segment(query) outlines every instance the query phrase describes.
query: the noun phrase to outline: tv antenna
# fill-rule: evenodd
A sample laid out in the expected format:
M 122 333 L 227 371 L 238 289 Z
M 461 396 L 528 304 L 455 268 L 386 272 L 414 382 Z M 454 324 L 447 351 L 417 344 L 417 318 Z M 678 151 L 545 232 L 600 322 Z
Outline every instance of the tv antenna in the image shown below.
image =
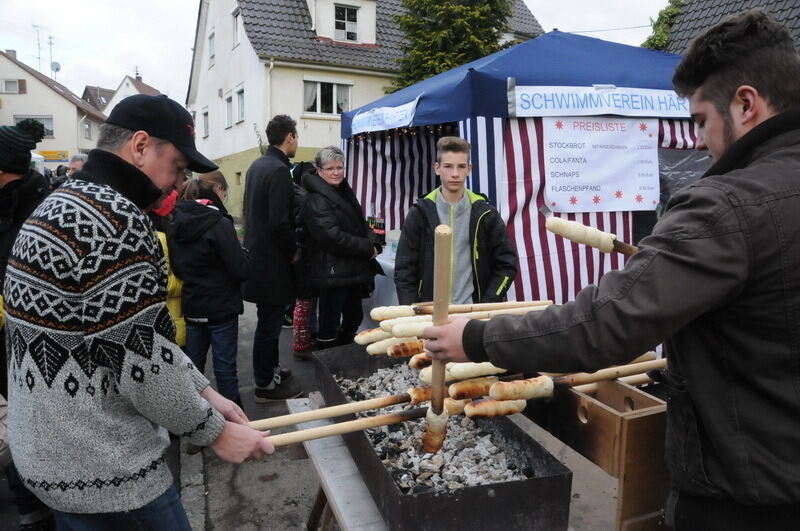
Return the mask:
M 48 40 L 50 60 L 50 77 L 54 79 L 54 72 L 57 72 L 57 70 L 54 70 L 53 66 L 57 64 L 53 60 L 52 52 L 54 43 L 54 39 L 52 35 L 50 35 L 49 37 L 48 35 Z
M 40 32 L 41 26 L 37 24 L 32 24 L 32 27 L 36 30 L 37 36 L 37 47 L 38 53 L 36 57 L 37 57 L 38 61 L 38 69 L 41 73 L 41 51 Z

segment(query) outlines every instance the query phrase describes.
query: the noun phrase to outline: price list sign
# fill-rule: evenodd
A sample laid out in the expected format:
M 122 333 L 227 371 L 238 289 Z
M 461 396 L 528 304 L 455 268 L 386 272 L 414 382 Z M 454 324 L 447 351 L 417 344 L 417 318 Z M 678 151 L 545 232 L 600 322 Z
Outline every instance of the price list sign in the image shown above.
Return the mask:
M 658 119 L 594 117 L 543 117 L 543 143 L 545 199 L 551 210 L 558 212 L 590 212 L 644 210 L 654 210 L 659 200 Z

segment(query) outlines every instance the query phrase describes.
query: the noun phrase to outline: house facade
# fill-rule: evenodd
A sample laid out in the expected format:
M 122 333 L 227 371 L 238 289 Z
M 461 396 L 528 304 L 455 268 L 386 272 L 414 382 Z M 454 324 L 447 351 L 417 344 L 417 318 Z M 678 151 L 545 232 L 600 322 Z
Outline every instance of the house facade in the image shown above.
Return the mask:
M 205 0 L 200 2 L 189 88 L 186 103 L 195 116 L 198 149 L 219 165 L 230 185 L 228 205 L 233 215 L 240 216 L 244 177 L 251 162 L 260 155 L 259 142 L 266 146 L 265 127 L 271 117 L 277 114 L 288 114 L 298 121 L 299 148 L 295 160 L 311 160 L 320 147 L 340 144 L 340 114 L 382 97 L 396 75 L 404 37 L 393 16 L 402 12 L 401 0 L 286 0 L 279 2 L 264 0 Z M 543 32 L 521 0 L 516 0 L 510 24 L 515 38 L 530 38 Z
M 138 94 L 143 94 L 156 96 L 162 94 L 158 90 L 142 81 L 141 75 L 137 74 L 133 77 L 126 75 L 120 83 L 116 90 L 107 102 L 104 111 L 107 116 L 119 102 L 130 96 Z
M 33 118 L 40 121 L 45 127 L 45 137 L 37 146 L 36 151 L 45 157 L 45 166 L 54 171 L 59 164 L 66 164 L 71 156 L 78 153 L 86 153 L 95 147 L 99 127 L 105 120 L 105 115 L 76 95 L 64 86 L 18 60 L 13 49 L 0 53 L 0 124 L 11 125 L 27 118 Z

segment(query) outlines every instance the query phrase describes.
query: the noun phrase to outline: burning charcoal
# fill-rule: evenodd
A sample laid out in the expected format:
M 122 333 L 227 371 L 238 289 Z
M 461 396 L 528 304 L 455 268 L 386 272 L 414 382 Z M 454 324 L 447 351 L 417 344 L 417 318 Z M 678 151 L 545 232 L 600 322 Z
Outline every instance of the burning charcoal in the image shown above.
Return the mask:
M 420 470 L 422 470 L 433 473 L 433 472 L 437 472 L 441 469 L 441 465 L 438 465 L 438 466 L 431 461 L 425 461 L 420 464 Z
M 512 471 L 516 471 L 518 467 L 517 466 L 517 465 L 513 463 L 509 463 L 507 467 L 508 470 Z
M 524 474 L 526 478 L 531 478 L 534 476 L 534 472 L 532 468 L 529 466 L 524 466 L 522 469 L 522 473 Z
M 388 426 L 387 427 L 389 432 L 396 432 L 400 430 L 402 430 L 402 426 L 399 422 L 398 424 L 392 424 Z
M 412 488 L 412 492 L 416 494 L 424 493 L 433 491 L 434 490 L 430 487 L 432 486 L 422 485 L 417 485 Z
M 370 438 L 375 445 L 376 445 L 381 442 L 385 439 L 387 435 L 386 433 L 381 431 L 373 434 L 370 434 Z

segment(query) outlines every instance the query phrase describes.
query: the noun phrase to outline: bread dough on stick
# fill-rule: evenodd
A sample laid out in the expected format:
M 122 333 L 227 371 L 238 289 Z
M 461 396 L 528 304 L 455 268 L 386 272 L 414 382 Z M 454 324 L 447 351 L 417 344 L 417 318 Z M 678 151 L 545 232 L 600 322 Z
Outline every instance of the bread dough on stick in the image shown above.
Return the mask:
M 612 252 L 614 249 L 614 242 L 616 235 L 603 232 L 595 228 L 584 225 L 580 223 L 553 216 L 549 216 L 546 221 L 546 229 L 555 234 L 560 235 L 569 240 L 580 244 L 584 244 L 600 250 L 604 252 Z
M 447 412 L 449 416 L 453 416 L 463 414 L 466 405 L 472 401 L 469 399 L 455 400 L 451 398 L 445 398 L 444 403 L 444 408 Z
M 421 353 L 413 356 L 409 361 L 409 366 L 414 369 L 422 369 L 431 365 L 433 360 L 425 353 Z
M 448 391 L 449 396 L 453 399 L 459 400 L 467 398 L 477 398 L 482 397 L 488 394 L 493 384 L 499 382 L 498 378 L 494 376 L 486 377 L 467 380 L 454 383 L 449 386 Z
M 399 317 L 412 316 L 417 315 L 412 306 L 405 306 L 382 306 L 373 308 L 370 312 L 371 319 L 378 321 L 397 318 Z
M 535 378 L 505 382 L 499 382 L 492 384 L 488 394 L 490 398 L 496 400 L 527 400 L 536 398 L 552 396 L 554 387 L 552 378 L 545 376 L 540 376 Z
M 365 345 L 386 339 L 392 337 L 391 332 L 384 331 L 379 328 L 368 329 L 357 334 L 354 339 L 354 342 L 361 345 Z
M 466 405 L 464 411 L 467 417 L 485 417 L 504 416 L 509 415 L 523 411 L 526 405 L 526 400 L 521 400 L 499 401 L 491 399 L 486 399 L 478 401 L 474 401 Z
M 426 322 L 432 323 L 432 315 L 416 315 L 414 316 L 401 317 L 393 319 L 388 319 L 380 322 L 380 328 L 387 332 L 392 332 L 392 328 L 397 325 L 403 323 Z
M 445 381 L 462 380 L 484 376 L 488 376 L 507 372 L 507 370 L 493 365 L 489 362 L 476 363 L 468 362 L 462 363 L 447 363 L 445 373 Z M 426 384 L 430 385 L 432 376 L 432 367 L 425 367 L 420 374 L 420 381 Z
M 408 337 L 412 336 L 417 337 L 423 337 L 423 331 L 432 325 L 431 319 L 424 322 L 401 323 L 392 327 L 392 335 L 395 337 Z
M 416 339 L 418 340 L 409 341 L 393 345 L 387 348 L 387 353 L 389 356 L 394 358 L 405 357 L 410 357 L 415 355 L 424 353 L 424 340 Z
M 426 453 L 435 453 L 440 450 L 446 435 L 446 429 L 449 416 L 446 408 L 443 408 L 441 415 L 436 415 L 430 406 L 426 415 L 427 426 L 425 434 L 423 438 L 423 448 Z
M 416 340 L 416 337 L 391 337 L 368 345 L 366 348 L 367 353 L 373 355 L 386 354 L 389 347 L 395 345 Z
M 416 405 L 422 403 L 431 399 L 432 393 L 432 388 L 428 387 L 412 387 L 408 389 L 407 394 L 410 396 L 412 405 Z

